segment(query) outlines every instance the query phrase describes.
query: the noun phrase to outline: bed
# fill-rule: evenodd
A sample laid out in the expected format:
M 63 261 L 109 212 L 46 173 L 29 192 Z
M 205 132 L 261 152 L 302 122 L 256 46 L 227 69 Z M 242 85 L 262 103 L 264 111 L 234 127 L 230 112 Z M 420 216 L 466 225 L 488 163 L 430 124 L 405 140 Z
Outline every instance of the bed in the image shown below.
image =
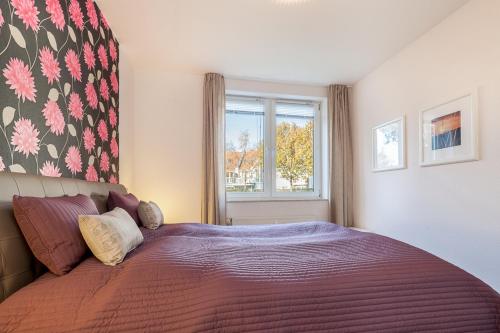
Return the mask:
M 116 267 L 106 266 L 90 255 L 68 274 L 58 277 L 43 270 L 32 257 L 15 226 L 8 198 L 15 194 L 44 196 L 82 193 L 103 201 L 109 188 L 125 192 L 123 186 L 6 174 L 0 174 L 0 245 L 2 260 L 1 280 L 3 301 L 0 305 L 0 332 L 359 332 L 500 332 L 500 295 L 478 279 L 458 268 L 426 252 L 390 238 L 340 227 L 327 222 L 314 222 L 269 226 L 227 227 L 192 224 L 165 225 L 156 230 L 141 229 L 146 241 Z

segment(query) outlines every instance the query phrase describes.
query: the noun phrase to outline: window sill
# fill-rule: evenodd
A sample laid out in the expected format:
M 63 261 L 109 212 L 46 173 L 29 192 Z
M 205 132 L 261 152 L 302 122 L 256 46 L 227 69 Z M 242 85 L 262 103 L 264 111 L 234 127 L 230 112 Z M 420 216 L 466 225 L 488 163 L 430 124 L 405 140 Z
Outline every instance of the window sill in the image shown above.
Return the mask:
M 329 200 L 324 198 L 304 197 L 276 197 L 274 198 L 229 198 L 225 201 L 228 203 L 240 203 L 263 202 L 283 202 L 304 201 L 324 201 L 328 202 Z

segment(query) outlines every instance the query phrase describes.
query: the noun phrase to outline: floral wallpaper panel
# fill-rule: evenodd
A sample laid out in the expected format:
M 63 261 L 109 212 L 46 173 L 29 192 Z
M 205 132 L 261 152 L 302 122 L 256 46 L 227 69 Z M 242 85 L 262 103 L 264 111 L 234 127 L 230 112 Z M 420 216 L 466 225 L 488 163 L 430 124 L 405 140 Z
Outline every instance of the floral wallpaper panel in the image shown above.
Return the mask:
M 106 20 L 93 0 L 0 0 L 0 171 L 25 173 L 55 177 L 67 177 L 114 183 L 118 182 L 119 150 L 118 122 L 119 116 L 119 80 L 118 65 L 119 59 L 118 44 Z

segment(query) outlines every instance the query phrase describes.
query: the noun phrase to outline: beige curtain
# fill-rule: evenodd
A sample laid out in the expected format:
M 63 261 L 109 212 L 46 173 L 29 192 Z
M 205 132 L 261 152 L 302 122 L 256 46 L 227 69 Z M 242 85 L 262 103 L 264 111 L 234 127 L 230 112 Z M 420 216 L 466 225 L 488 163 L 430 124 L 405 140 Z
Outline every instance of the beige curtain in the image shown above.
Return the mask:
M 203 116 L 203 128 L 202 157 L 203 161 L 202 180 L 202 215 L 201 219 L 202 223 L 209 224 L 221 225 L 225 224 L 225 200 L 224 155 L 224 138 L 225 90 L 225 83 L 223 75 L 212 73 L 205 74 L 204 87 Z
M 330 162 L 330 211 L 331 221 L 342 226 L 348 227 L 352 227 L 354 223 L 353 218 L 353 159 L 351 135 L 351 127 L 349 109 L 349 90 L 347 86 L 339 85 L 330 85 L 328 91 L 328 115 Z

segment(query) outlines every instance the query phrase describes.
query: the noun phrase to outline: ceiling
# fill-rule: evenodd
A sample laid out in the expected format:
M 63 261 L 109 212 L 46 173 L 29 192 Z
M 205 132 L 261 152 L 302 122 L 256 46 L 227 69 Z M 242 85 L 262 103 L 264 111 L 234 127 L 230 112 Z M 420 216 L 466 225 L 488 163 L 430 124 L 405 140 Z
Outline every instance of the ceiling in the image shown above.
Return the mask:
M 257 79 L 282 82 L 317 84 L 339 83 L 352 84 L 367 74 L 464 4 L 467 0 L 140 0 L 97 0 L 120 42 L 122 53 L 136 69 L 172 70 L 199 73 L 210 71 L 223 73 L 227 77 Z

